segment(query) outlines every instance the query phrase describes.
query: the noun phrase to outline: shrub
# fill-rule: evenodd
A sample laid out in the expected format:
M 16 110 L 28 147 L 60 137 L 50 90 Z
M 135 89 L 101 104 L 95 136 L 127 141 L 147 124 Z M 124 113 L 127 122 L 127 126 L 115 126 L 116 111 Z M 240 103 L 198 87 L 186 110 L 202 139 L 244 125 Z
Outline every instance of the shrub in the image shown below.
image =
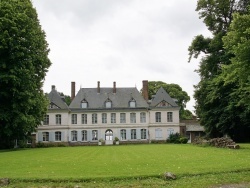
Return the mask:
M 169 138 L 167 139 L 167 143 L 172 143 L 179 144 L 180 143 L 185 144 L 189 141 L 188 140 L 186 137 L 182 137 L 179 133 L 174 133 L 176 134 L 170 134 Z

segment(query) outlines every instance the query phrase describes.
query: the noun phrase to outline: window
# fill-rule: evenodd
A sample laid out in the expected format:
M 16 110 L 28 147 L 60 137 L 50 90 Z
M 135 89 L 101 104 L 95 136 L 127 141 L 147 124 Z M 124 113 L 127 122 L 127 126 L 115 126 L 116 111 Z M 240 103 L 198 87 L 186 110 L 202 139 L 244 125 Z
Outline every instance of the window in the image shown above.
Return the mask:
M 87 130 L 83 130 L 82 133 L 82 141 L 87 141 Z
M 104 113 L 102 115 L 102 123 L 107 123 L 107 115 L 108 114 Z
M 173 122 L 173 112 L 167 112 L 167 121 L 169 122 Z
M 82 101 L 81 104 L 81 108 L 87 108 L 88 107 L 88 103 L 86 101 Z
M 170 135 L 173 134 L 174 134 L 174 129 L 170 128 L 168 129 L 167 130 L 167 137 L 168 139 Z
M 140 115 L 140 123 L 146 123 L 146 113 L 145 112 L 141 112 Z
M 71 141 L 77 141 L 77 131 L 71 131 Z
M 61 125 L 61 115 L 60 114 L 56 114 L 56 123 L 57 125 Z
M 97 124 L 97 114 L 92 114 L 92 124 Z
M 131 129 L 131 139 L 136 139 L 136 129 Z
M 49 115 L 45 115 L 44 118 L 43 125 L 49 125 Z
M 146 139 L 146 129 L 141 129 L 141 139 Z
M 44 132 L 42 133 L 43 139 L 43 141 L 49 141 L 49 132 Z
M 124 129 L 120 130 L 121 141 L 122 140 L 126 140 L 126 131 L 127 130 Z
M 116 123 L 116 113 L 111 113 L 111 123 Z
M 136 101 L 134 99 L 129 102 L 129 107 L 131 108 L 135 108 L 136 106 Z
M 130 123 L 136 123 L 136 113 L 130 113 Z
M 73 124 L 77 124 L 77 114 L 72 114 L 71 124 L 72 123 Z
M 155 115 L 155 121 L 157 122 L 161 122 L 161 112 L 156 112 Z
M 111 108 L 112 106 L 112 102 L 110 101 L 106 101 L 105 104 L 106 109 L 107 108 Z
M 57 131 L 56 133 L 55 131 L 55 141 L 61 141 L 61 132 Z
M 120 113 L 120 123 L 126 123 L 126 114 L 124 113 Z
M 98 140 L 98 131 L 96 130 L 92 130 L 92 140 Z
M 160 128 L 156 129 L 155 130 L 155 139 L 159 139 L 158 140 L 162 139 L 162 129 L 158 129 Z
M 82 114 L 82 124 L 87 124 L 87 114 Z

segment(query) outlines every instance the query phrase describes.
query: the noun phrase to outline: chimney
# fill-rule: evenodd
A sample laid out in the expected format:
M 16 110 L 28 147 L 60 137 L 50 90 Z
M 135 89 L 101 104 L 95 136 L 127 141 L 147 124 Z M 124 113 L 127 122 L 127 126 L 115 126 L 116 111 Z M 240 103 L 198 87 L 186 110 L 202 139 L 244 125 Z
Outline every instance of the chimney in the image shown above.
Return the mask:
M 98 81 L 97 84 L 97 93 L 100 93 L 100 81 Z
M 55 90 L 55 85 L 52 85 L 52 89 L 50 90 Z
M 71 102 L 75 97 L 75 82 L 71 82 Z
M 116 82 L 113 82 L 113 93 L 116 93 Z
M 143 85 L 142 94 L 145 100 L 148 101 L 149 98 L 148 93 L 148 80 L 143 80 L 142 83 Z

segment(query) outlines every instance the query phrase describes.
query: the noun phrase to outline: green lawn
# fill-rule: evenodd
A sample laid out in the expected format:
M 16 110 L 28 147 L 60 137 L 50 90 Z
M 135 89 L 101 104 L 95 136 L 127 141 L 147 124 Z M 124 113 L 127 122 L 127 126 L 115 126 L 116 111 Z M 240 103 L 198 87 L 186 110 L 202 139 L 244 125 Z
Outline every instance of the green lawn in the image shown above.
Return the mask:
M 95 179 L 96 180 L 106 178 L 116 180 L 134 177 L 142 179 L 151 178 L 157 178 L 161 174 L 167 171 L 174 173 L 179 177 L 195 177 L 194 175 L 201 175 L 205 176 L 209 175 L 227 173 L 250 173 L 250 144 L 241 144 L 241 149 L 237 150 L 208 147 L 201 147 L 190 145 L 154 144 L 146 145 L 132 145 L 110 146 L 96 146 L 74 147 L 41 148 L 10 151 L 0 151 L 0 177 L 7 177 L 11 179 L 26 180 L 39 180 L 57 181 L 66 179 L 71 181 Z

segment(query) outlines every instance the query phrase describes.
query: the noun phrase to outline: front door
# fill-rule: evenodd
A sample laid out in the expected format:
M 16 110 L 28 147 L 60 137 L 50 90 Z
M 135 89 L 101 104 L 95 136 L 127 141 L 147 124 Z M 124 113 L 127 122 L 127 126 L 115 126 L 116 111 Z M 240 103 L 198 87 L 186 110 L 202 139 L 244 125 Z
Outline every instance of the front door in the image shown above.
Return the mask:
M 105 135 L 105 141 L 106 145 L 112 145 L 113 143 L 113 131 L 111 129 L 107 129 L 109 130 L 106 130 Z

